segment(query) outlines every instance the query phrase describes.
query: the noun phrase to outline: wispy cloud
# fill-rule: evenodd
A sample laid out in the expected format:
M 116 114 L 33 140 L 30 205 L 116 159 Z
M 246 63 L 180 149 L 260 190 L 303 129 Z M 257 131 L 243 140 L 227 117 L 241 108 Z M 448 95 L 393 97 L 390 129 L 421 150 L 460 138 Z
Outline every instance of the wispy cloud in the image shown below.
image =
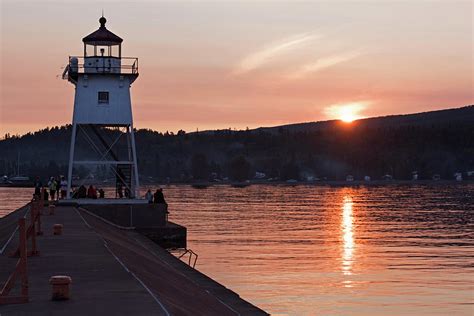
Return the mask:
M 233 73 L 236 74 L 242 74 L 253 70 L 265 64 L 275 57 L 298 47 L 300 47 L 309 42 L 316 39 L 322 37 L 319 35 L 308 33 L 301 33 L 293 36 L 268 45 L 260 50 L 249 55 L 243 58 L 236 68 Z
M 301 78 L 310 73 L 314 73 L 323 69 L 351 60 L 361 55 L 363 53 L 360 51 L 351 51 L 344 53 L 331 55 L 326 57 L 320 58 L 314 62 L 305 64 L 295 71 L 289 74 L 287 78 L 293 79 L 297 79 Z

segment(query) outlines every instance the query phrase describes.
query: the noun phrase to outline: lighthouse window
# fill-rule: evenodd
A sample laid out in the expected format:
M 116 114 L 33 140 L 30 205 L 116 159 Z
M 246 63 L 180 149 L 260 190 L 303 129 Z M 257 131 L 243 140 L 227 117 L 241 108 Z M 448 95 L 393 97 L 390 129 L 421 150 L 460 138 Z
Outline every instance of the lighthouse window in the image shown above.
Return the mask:
M 109 92 L 101 91 L 99 91 L 98 94 L 98 103 L 101 104 L 108 104 L 109 102 Z

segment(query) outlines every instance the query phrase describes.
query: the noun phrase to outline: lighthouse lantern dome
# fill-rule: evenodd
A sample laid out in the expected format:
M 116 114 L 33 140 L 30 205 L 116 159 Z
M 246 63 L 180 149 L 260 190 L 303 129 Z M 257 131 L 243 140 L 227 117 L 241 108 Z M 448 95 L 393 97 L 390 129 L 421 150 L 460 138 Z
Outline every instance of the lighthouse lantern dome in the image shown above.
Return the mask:
M 107 29 L 105 25 L 107 21 L 105 17 L 102 16 L 99 20 L 100 25 L 99 29 L 93 32 L 82 39 L 84 46 L 84 57 L 97 57 L 97 56 L 121 58 L 121 44 L 124 40 Z

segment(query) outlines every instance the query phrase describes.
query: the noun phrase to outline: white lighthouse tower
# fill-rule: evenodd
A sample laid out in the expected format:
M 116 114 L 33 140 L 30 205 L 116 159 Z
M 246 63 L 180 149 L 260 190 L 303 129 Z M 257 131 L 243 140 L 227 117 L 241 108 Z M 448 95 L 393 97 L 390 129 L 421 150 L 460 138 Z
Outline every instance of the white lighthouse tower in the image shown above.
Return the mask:
M 75 94 L 68 174 L 67 180 L 68 184 L 67 198 L 71 198 L 70 194 L 74 170 L 82 167 L 92 171 L 98 168 L 108 169 L 108 173 L 114 176 L 116 188 L 116 196 L 125 192 L 124 196 L 130 198 L 139 198 L 139 182 L 133 125 L 130 91 L 131 84 L 138 78 L 138 58 L 122 57 L 122 39 L 106 28 L 106 18 L 102 16 L 99 20 L 100 28 L 82 39 L 84 46 L 83 56 L 70 56 L 68 65 L 63 74 L 63 78 L 75 85 Z

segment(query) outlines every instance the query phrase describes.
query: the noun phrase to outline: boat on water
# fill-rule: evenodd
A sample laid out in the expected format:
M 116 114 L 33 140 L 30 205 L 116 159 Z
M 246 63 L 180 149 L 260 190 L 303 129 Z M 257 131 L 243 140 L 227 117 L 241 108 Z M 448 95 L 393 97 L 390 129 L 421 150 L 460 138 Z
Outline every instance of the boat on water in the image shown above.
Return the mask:
M 16 175 L 11 177 L 4 175 L 0 181 L 0 187 L 33 187 L 33 181 L 31 181 L 29 177 L 20 175 L 20 152 L 18 152 L 17 162 L 16 167 Z
M 209 184 L 207 183 L 193 183 L 192 186 L 193 188 L 200 189 L 205 189 L 209 187 Z
M 235 188 L 244 188 L 249 186 L 252 184 L 249 182 L 235 182 L 237 183 L 232 183 L 231 186 Z
M 5 175 L 0 182 L 0 187 L 33 187 L 33 183 L 30 179 L 29 177 L 23 176 L 19 176 L 9 177 Z

